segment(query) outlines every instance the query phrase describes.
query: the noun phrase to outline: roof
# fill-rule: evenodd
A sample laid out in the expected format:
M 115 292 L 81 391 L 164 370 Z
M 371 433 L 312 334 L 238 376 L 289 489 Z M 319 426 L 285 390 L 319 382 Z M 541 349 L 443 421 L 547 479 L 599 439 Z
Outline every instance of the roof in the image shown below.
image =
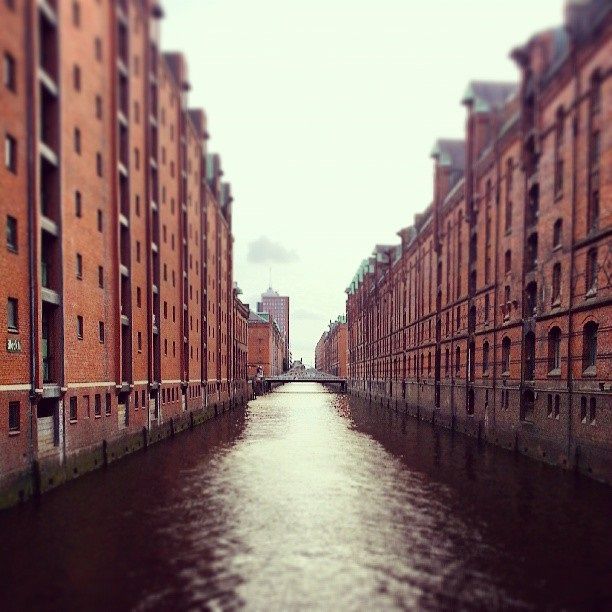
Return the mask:
M 270 286 L 266 292 L 262 294 L 262 298 L 267 297 L 280 297 L 279 293 L 276 291 L 271 287 Z
M 257 313 L 253 311 L 250 311 L 248 321 L 250 323 L 267 323 L 269 320 L 269 313 Z
M 493 110 L 501 109 L 511 97 L 515 95 L 518 89 L 518 84 L 514 82 L 476 81 L 472 81 L 468 85 L 462 99 L 462 103 L 473 105 L 474 112 L 489 112 Z
M 461 139 L 437 139 L 431 152 L 431 157 L 437 160 L 437 163 L 442 166 L 449 166 L 462 175 L 465 167 L 465 141 Z M 455 182 L 459 179 L 456 177 Z

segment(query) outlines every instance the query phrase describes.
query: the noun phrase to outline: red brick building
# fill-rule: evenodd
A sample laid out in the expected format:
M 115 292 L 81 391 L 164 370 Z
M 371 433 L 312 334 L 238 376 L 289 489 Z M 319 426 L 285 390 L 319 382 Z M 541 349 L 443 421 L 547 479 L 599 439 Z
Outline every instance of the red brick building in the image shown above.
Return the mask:
M 234 290 L 234 331 L 233 335 L 234 343 L 234 355 L 232 361 L 234 370 L 232 377 L 234 382 L 235 392 L 241 391 L 246 394 L 248 378 L 248 323 L 250 311 L 249 306 L 243 303 L 239 298 L 241 291 L 236 287 Z
M 523 73 L 520 84 L 471 82 L 462 100 L 467 112 L 465 141 L 439 140 L 434 147 L 433 201 L 411 226 L 399 231 L 400 245 L 378 245 L 371 256 L 363 262 L 347 291 L 350 385 L 355 393 L 403 406 L 414 415 L 565 467 L 573 466 L 608 482 L 612 479 L 611 365 L 612 267 L 612 19 L 609 2 L 568 2 L 564 26 L 538 34 L 511 53 Z
M 270 313 L 284 337 L 284 342 L 283 371 L 288 370 L 291 364 L 290 351 L 290 298 L 287 296 L 282 296 L 270 286 L 269 288 L 261 297 L 261 302 L 258 303 L 258 312 Z
M 0 218 L 5 226 L 6 243 L 0 251 L 0 320 L 6 329 L 0 365 L 0 505 L 31 494 L 33 486 L 43 490 L 129 452 L 246 397 L 246 387 L 232 384 L 238 371 L 244 380 L 244 316 L 242 312 L 240 341 L 235 343 L 236 316 L 232 272 L 232 198 L 229 184 L 223 182 L 219 156 L 207 153 L 207 122 L 203 110 L 189 108 L 187 63 L 181 54 L 160 52 L 161 7 L 152 0 L 21 1 L 0 3 L 0 51 L 3 61 L 0 124 L 4 147 L 0 175 Z
M 261 368 L 265 377 L 275 376 L 284 372 L 285 346 L 285 338 L 271 314 L 262 312 L 256 313 L 251 311 L 248 321 L 248 379 L 253 379 Z
M 330 323 L 329 328 L 321 337 L 315 348 L 315 368 L 319 371 L 335 375 L 341 378 L 346 378 L 348 373 L 348 328 L 345 315 L 340 315 L 336 321 Z

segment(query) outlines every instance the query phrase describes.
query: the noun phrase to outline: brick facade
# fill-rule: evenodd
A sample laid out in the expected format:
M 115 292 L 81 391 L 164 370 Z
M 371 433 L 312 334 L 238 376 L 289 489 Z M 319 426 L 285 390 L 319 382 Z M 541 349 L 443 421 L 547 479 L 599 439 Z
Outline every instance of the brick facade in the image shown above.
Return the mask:
M 160 52 L 161 6 L 150 0 L 21 1 L 0 3 L 0 48 L 5 76 L 0 97 L 0 119 L 4 156 L 0 169 L 0 217 L 8 232 L 0 254 L 0 319 L 6 331 L 0 362 L 0 489 L 22 497 L 30 494 L 32 471 L 50 477 L 37 484 L 43 490 L 62 480 L 92 466 L 79 464 L 80 456 L 92 456 L 121 440 L 157 437 L 194 411 L 222 408 L 246 397 L 246 386 L 234 384 L 235 375 L 245 380 L 245 314 L 237 315 L 232 276 L 232 200 L 230 186 L 223 181 L 219 156 L 207 152 L 207 125 L 204 111 L 189 108 L 187 63 L 181 54 Z M 240 324 L 240 338 L 233 337 Z
M 439 140 L 433 149 L 434 170 L 433 201 L 411 226 L 399 231 L 400 245 L 377 245 L 371 257 L 363 261 L 347 292 L 350 386 L 355 393 L 404 406 L 417 416 L 562 466 L 573 467 L 609 482 L 612 478 L 611 366 L 612 178 L 612 19 L 607 2 L 568 3 L 565 26 L 538 34 L 511 54 L 523 74 L 519 84 L 471 82 L 462 101 L 467 111 L 465 140 Z
M 258 369 L 262 370 L 265 377 L 280 375 L 284 372 L 285 347 L 285 339 L 274 319 L 269 313 L 257 313 L 251 312 L 248 321 L 248 378 L 253 379 L 258 373 Z
M 341 378 L 346 378 L 348 373 L 348 328 L 345 316 L 341 316 L 335 321 L 330 323 L 329 328 L 321 337 L 315 348 L 315 368 L 319 371 L 335 375 Z

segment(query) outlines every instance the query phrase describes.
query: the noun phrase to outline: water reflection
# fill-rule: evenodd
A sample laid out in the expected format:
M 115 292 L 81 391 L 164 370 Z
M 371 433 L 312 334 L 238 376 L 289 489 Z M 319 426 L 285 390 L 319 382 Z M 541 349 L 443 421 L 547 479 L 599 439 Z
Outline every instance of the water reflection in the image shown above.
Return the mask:
M 612 497 L 607 488 L 493 448 L 481 448 L 475 443 L 385 409 L 369 406 L 325 391 L 322 386 L 293 383 L 251 403 L 248 409 L 227 414 L 203 427 L 45 496 L 39 507 L 28 505 L 0 515 L 0 599 L 14 609 L 233 609 L 244 607 L 255 609 L 320 608 L 331 609 L 603 607 L 610 602 L 610 533 L 607 524 Z

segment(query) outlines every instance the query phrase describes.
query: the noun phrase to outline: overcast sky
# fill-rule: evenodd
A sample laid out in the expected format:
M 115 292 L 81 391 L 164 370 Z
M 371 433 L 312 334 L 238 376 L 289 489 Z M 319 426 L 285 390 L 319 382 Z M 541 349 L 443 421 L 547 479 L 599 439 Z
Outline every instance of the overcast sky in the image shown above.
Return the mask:
M 425 208 L 432 198 L 432 163 L 428 155 L 437 137 L 462 137 L 465 113 L 459 101 L 470 79 L 515 80 L 518 74 L 508 54 L 512 47 L 525 41 L 536 31 L 562 23 L 563 0 L 166 0 L 161 43 L 164 50 L 181 50 L 187 55 L 191 85 L 190 105 L 207 110 L 211 137 L 208 150 L 221 153 L 226 180 L 231 181 L 234 197 L 235 279 L 254 310 L 259 294 L 268 287 L 270 267 L 274 289 L 291 297 L 291 341 L 293 356 L 312 363 L 315 344 L 330 321 L 345 310 L 345 291 L 361 260 L 370 254 L 375 243 L 398 242 L 396 231 L 412 223 L 413 215 Z

